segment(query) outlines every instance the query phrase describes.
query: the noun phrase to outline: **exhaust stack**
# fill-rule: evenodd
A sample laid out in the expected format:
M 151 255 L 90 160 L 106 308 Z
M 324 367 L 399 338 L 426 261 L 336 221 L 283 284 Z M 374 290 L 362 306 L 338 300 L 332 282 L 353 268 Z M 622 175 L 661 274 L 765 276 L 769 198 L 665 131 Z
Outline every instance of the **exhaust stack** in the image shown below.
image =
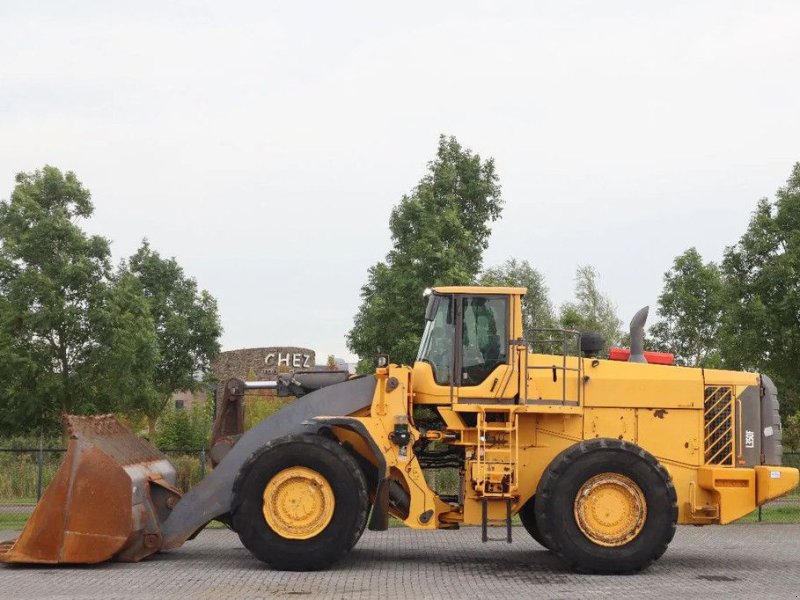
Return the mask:
M 644 354 L 644 328 L 649 311 L 649 306 L 645 306 L 635 314 L 630 324 L 630 353 L 629 362 L 644 363 L 648 362 Z

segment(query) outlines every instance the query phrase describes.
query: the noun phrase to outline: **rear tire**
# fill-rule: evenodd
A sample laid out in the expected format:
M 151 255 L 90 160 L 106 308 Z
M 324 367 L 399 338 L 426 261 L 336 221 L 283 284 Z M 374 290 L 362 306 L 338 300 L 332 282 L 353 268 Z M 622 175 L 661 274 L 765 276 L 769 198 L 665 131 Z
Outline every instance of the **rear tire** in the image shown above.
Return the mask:
M 580 572 L 608 574 L 631 573 L 644 569 L 664 553 L 676 530 L 678 508 L 675 488 L 667 471 L 653 456 L 638 446 L 619 440 L 599 438 L 577 444 L 559 454 L 544 473 L 536 492 L 536 522 L 542 539 L 572 568 Z
M 272 441 L 251 456 L 241 469 L 233 488 L 232 521 L 243 545 L 257 558 L 278 570 L 305 571 L 325 569 L 349 551 L 355 544 L 362 533 L 368 507 L 368 499 L 364 475 L 355 460 L 335 441 L 316 435 L 294 435 Z M 291 478 L 284 484 L 285 496 L 277 497 L 269 492 L 285 478 L 287 473 L 311 474 L 316 479 L 312 488 L 324 488 L 324 499 L 319 490 L 300 497 L 300 508 L 290 504 L 296 501 L 293 490 L 301 489 L 305 483 L 295 484 Z M 292 514 L 303 516 L 319 511 L 319 518 L 310 517 L 313 522 L 298 534 L 292 530 Z M 266 495 L 281 511 L 284 506 L 282 521 L 276 523 L 272 515 L 274 527 L 268 521 Z
M 535 496 L 534 494 L 522 507 L 518 513 L 523 526 L 535 541 L 548 550 L 551 550 L 541 533 L 536 522 Z

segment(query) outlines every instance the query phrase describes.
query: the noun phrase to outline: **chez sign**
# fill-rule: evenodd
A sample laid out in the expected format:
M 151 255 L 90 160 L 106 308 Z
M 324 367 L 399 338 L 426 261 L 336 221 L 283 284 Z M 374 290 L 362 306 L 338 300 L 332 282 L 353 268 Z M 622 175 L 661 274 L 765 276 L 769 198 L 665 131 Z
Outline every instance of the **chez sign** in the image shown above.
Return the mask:
M 264 361 L 265 365 L 269 367 L 279 367 L 283 366 L 298 369 L 311 368 L 311 363 L 313 355 L 301 352 L 283 352 L 277 351 L 266 354 Z

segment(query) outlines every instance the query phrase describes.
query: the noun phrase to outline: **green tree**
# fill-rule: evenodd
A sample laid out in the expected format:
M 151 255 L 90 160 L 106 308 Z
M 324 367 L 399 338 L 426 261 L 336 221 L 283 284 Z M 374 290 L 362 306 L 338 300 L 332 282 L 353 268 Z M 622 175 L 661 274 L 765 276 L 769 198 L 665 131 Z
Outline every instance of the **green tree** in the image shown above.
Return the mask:
M 514 287 L 527 287 L 527 292 L 522 301 L 523 330 L 528 332 L 535 328 L 555 328 L 557 324 L 552 304 L 549 298 L 549 291 L 542 274 L 537 270 L 526 260 L 519 260 L 512 258 L 501 265 L 489 268 L 484 271 L 479 279 L 480 285 L 489 286 Z
M 796 163 L 785 186 L 777 190 L 775 203 L 765 198 L 759 202 L 746 231 L 735 246 L 726 249 L 722 267 L 729 298 L 723 328 L 723 356 L 727 364 L 733 368 L 757 369 L 771 376 L 782 393 L 781 413 L 784 418 L 800 410 L 800 380 L 797 375 L 800 362 L 800 163 Z
M 436 158 L 428 164 L 428 170 L 410 195 L 405 195 L 392 211 L 389 224 L 393 246 L 384 261 L 369 268 L 367 281 L 361 290 L 361 303 L 352 328 L 347 336 L 348 347 L 362 359 L 358 369 L 365 371 L 376 354 L 387 353 L 394 362 L 411 363 L 415 357 L 424 320 L 423 290 L 434 285 L 456 285 L 473 283 L 481 269 L 483 252 L 488 244 L 491 223 L 500 217 L 502 209 L 501 191 L 493 159 L 484 160 L 461 146 L 454 137 L 440 136 Z
M 132 392 L 128 382 L 140 379 L 134 372 L 137 362 L 126 352 L 130 345 L 112 349 L 116 370 L 98 383 L 98 370 L 111 356 L 102 341 L 111 335 L 107 328 L 116 319 L 117 339 L 136 338 L 142 322 L 127 316 L 128 304 L 120 302 L 122 291 L 117 290 L 110 278 L 109 243 L 104 237 L 87 235 L 79 226 L 80 221 L 91 216 L 93 209 L 89 192 L 71 171 L 64 174 L 55 167 L 47 166 L 40 171 L 18 174 L 11 198 L 0 203 L 0 357 L 5 366 L 0 371 L 5 404 L 0 419 L 3 428 L 14 432 L 35 429 L 40 426 L 57 427 L 62 414 L 113 410 L 117 398 Z
M 157 395 L 154 383 L 154 374 L 160 359 L 158 342 L 149 304 L 138 281 L 131 273 L 123 271 L 112 281 L 102 310 L 97 313 L 98 336 L 97 341 L 98 351 L 91 366 L 91 384 L 95 393 L 100 396 L 115 399 L 111 409 L 122 412 L 137 413 L 131 408 L 151 404 Z
M 27 433 L 43 424 L 43 413 L 51 407 L 47 404 L 50 399 L 46 394 L 33 394 L 31 390 L 35 390 L 37 368 L 32 357 L 22 355 L 20 349 L 26 345 L 13 337 L 14 326 L 17 318 L 11 304 L 6 297 L 0 296 L 0 395 L 3 399 L 3 409 L 0 413 L 0 433 L 9 434 Z
M 597 284 L 598 275 L 596 269 L 591 264 L 577 267 L 576 274 L 575 301 L 562 304 L 560 309 L 559 320 L 562 327 L 583 332 L 592 331 L 602 334 L 607 346 L 619 343 L 622 337 L 621 327 L 622 323 L 617 315 L 616 308 L 612 301 L 604 294 L 600 290 Z
M 219 319 L 216 300 L 205 290 L 198 291 L 196 280 L 185 275 L 183 270 L 174 258 L 164 259 L 145 240 L 137 251 L 122 268 L 135 276 L 144 293 L 154 325 L 159 357 L 154 371 L 153 382 L 154 393 L 137 399 L 140 404 L 131 405 L 132 409 L 141 411 L 147 418 L 150 439 L 155 439 L 157 420 L 176 391 L 200 389 L 202 376 L 208 372 L 211 362 L 220 350 L 218 339 L 222 331 Z
M 672 267 L 664 276 L 664 288 L 659 298 L 658 315 L 661 319 L 650 328 L 650 334 L 654 339 L 657 347 L 675 354 L 678 364 L 720 368 L 721 362 L 719 345 L 721 321 L 726 302 L 723 280 L 718 266 L 712 262 L 705 263 L 696 248 L 691 248 L 674 259 Z

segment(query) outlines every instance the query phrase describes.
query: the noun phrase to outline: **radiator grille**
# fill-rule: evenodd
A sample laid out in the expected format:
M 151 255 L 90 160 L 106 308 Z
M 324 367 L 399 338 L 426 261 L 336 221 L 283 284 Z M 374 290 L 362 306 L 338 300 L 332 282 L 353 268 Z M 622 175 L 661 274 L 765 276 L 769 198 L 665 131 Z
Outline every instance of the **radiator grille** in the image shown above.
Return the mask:
M 733 389 L 729 386 L 707 386 L 705 390 L 704 413 L 704 425 L 705 437 L 704 441 L 705 453 L 705 464 L 734 466 L 734 442 L 733 429 L 734 417 L 733 412 L 734 400 Z

